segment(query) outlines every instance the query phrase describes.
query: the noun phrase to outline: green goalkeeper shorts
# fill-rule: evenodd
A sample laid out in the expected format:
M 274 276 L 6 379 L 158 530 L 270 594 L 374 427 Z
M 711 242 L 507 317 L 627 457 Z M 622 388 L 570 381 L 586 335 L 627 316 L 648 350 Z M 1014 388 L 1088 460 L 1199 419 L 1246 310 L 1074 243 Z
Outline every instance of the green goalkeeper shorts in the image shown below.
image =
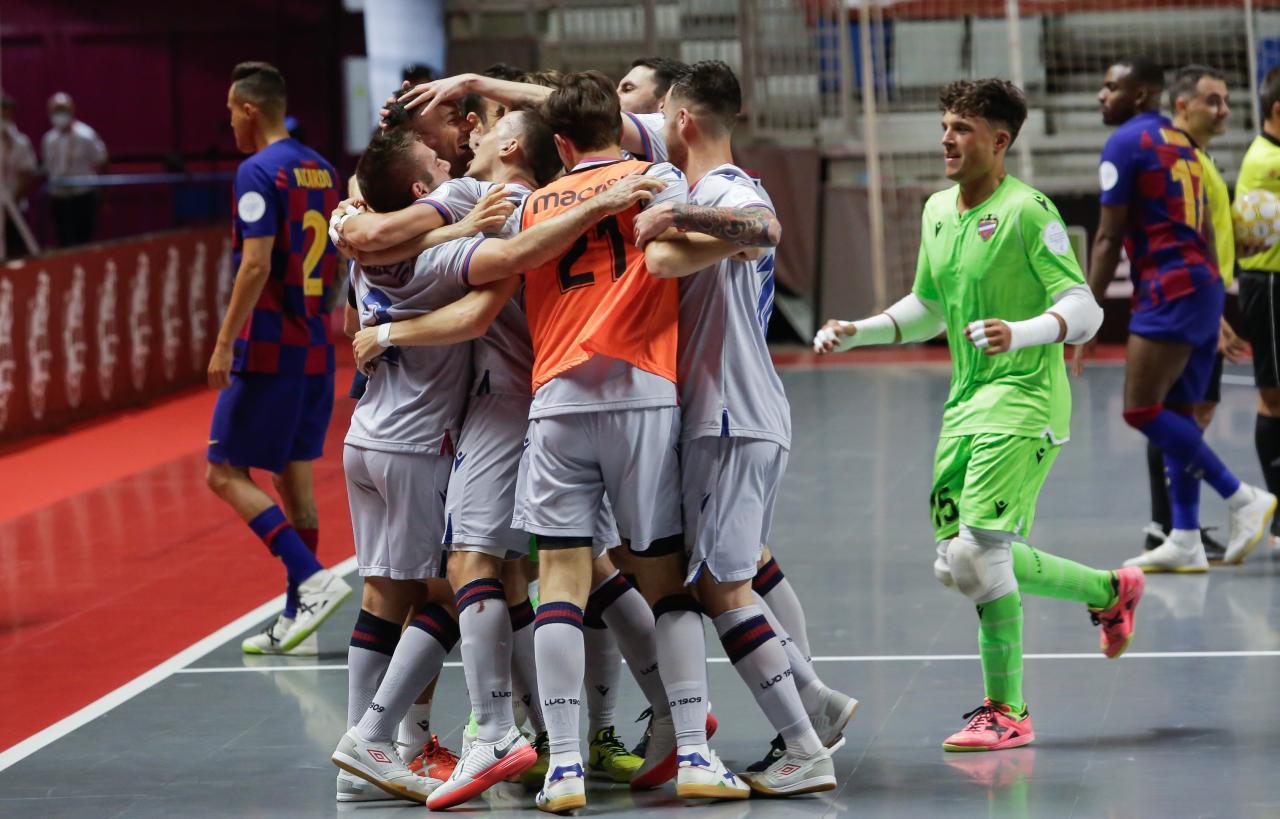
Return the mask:
M 1039 493 L 1061 448 L 1046 437 L 1039 438 L 985 433 L 973 435 L 940 438 L 936 451 L 930 504 L 936 542 L 956 536 L 961 523 L 970 527 L 1010 533 L 1025 538 L 1032 527 Z

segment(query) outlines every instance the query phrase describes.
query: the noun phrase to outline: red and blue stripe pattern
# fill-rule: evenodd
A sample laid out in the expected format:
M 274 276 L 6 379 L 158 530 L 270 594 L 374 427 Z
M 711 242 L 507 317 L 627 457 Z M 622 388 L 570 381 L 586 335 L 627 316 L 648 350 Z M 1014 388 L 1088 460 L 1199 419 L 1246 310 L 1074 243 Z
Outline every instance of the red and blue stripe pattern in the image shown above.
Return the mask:
M 400 624 L 380 618 L 365 610 L 361 610 L 353 631 L 350 644 L 351 646 L 381 653 L 387 656 L 393 655 L 401 633 Z
M 776 560 L 771 557 L 764 565 L 759 568 L 752 582 L 753 591 L 762 596 L 766 595 L 782 581 L 786 578 Z
M 571 626 L 580 630 L 583 626 L 584 612 L 578 606 L 567 602 L 548 602 L 540 605 L 537 610 L 535 625 L 535 629 L 554 624 L 562 624 Z
M 584 615 L 584 625 L 590 628 L 601 629 L 606 627 L 603 618 L 604 611 L 621 597 L 633 588 L 632 584 L 619 571 L 599 586 L 589 597 Z
M 519 603 L 509 607 L 508 611 L 513 632 L 518 631 L 523 628 L 527 627 L 533 623 L 535 619 L 535 612 L 529 600 L 525 599 Z
M 447 652 L 452 651 L 459 638 L 459 628 L 457 623 L 447 610 L 435 603 L 428 603 L 421 607 L 418 613 L 410 623 L 410 627 L 421 629 L 436 640 Z
M 487 600 L 496 600 L 505 602 L 505 591 L 501 580 L 494 578 L 481 578 L 468 583 L 461 587 L 455 594 L 455 604 L 460 616 L 469 607 Z
M 735 664 L 765 643 L 777 637 L 764 616 L 761 614 L 752 616 L 732 628 L 721 637 L 722 644 L 731 662 Z
M 280 507 L 273 505 L 256 516 L 249 523 L 250 528 L 271 551 L 275 553 L 273 545 L 275 540 L 290 524 Z

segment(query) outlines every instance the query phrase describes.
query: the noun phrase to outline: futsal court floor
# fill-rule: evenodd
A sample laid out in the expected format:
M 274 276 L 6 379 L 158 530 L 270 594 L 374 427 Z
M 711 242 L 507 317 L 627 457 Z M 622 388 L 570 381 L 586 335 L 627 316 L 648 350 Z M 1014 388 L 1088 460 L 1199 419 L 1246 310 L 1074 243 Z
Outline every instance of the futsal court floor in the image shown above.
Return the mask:
M 839 788 L 821 796 L 692 807 L 701 819 L 752 817 L 1280 817 L 1280 599 L 1276 553 L 1264 545 L 1245 565 L 1198 576 L 1150 576 L 1131 651 L 1117 662 L 1104 659 L 1083 606 L 1026 598 L 1026 691 L 1039 741 L 1027 748 L 985 755 L 946 754 L 938 746 L 982 697 L 973 607 L 935 582 L 927 501 L 933 448 L 948 379 L 946 363 L 912 361 L 865 355 L 818 366 L 803 355 L 791 355 L 783 377 L 792 405 L 795 441 L 772 536 L 774 552 L 804 601 L 817 668 L 827 683 L 856 696 L 862 704 L 835 759 Z M 425 810 L 407 803 L 336 804 L 330 752 L 344 728 L 346 642 L 358 608 L 352 601 L 324 626 L 319 658 L 247 658 L 237 645 L 274 613 L 281 574 L 262 548 L 203 488 L 201 446 L 211 395 L 196 393 L 0 456 L 7 496 L 0 503 L 0 749 L 0 817 L 392 817 Z M 1139 549 L 1148 506 L 1143 439 L 1121 421 L 1121 368 L 1100 362 L 1075 381 L 1072 438 L 1044 489 L 1032 541 L 1042 549 L 1112 568 Z M 772 734 L 708 628 L 712 701 L 722 727 L 712 743 L 732 768 L 760 758 Z M 1253 448 L 1254 395 L 1248 368 L 1231 367 L 1209 441 L 1247 481 L 1261 480 Z M 338 455 L 351 401 L 343 399 L 317 480 L 325 561 L 350 571 L 351 540 Z M 625 787 L 590 785 L 587 815 L 661 815 L 681 807 L 671 788 L 633 796 Z M 467 710 L 462 670 L 451 662 L 439 683 L 432 721 L 443 742 L 456 749 Z M 459 812 L 533 815 L 532 794 L 517 789 L 493 792 Z M 624 671 L 618 726 L 628 744 L 639 738 L 641 698 Z M 1205 523 L 1223 526 L 1223 504 L 1206 488 Z

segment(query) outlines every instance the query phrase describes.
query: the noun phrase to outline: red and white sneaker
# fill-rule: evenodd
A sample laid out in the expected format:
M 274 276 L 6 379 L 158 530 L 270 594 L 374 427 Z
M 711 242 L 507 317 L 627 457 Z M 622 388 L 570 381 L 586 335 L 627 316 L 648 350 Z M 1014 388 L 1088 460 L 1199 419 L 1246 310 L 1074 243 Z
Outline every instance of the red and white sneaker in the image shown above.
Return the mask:
M 449 779 L 432 793 L 425 804 L 432 810 L 443 810 L 460 805 L 476 797 L 494 785 L 529 769 L 537 760 L 538 754 L 514 725 L 503 737 L 495 742 L 472 741 L 456 764 Z
M 636 754 L 643 757 L 644 762 L 630 782 L 630 789 L 635 790 L 647 790 L 659 787 L 677 776 L 677 748 L 673 721 L 670 715 L 660 718 L 650 717 L 650 725 L 644 741 L 645 749 L 643 754 Z M 708 711 L 706 721 L 706 735 L 709 740 L 718 729 L 718 719 Z
M 1133 637 L 1135 613 L 1145 588 L 1145 574 L 1140 567 L 1127 567 L 1115 572 L 1117 590 L 1116 602 L 1109 608 L 1097 611 L 1089 610 L 1094 625 L 1100 626 L 1100 647 L 1106 657 L 1113 659 L 1122 655 L 1131 643 Z
M 437 735 L 432 734 L 431 738 L 423 747 L 416 757 L 407 764 L 408 769 L 416 773 L 424 773 L 431 778 L 443 781 L 450 778 L 460 758 L 453 752 L 439 743 Z
M 1009 706 L 985 699 L 982 706 L 964 715 L 968 722 L 964 729 L 950 736 L 943 744 L 943 750 L 954 752 L 976 752 L 1001 750 L 1025 746 L 1035 739 L 1029 711 L 1024 711 L 1021 715 L 1013 714 Z

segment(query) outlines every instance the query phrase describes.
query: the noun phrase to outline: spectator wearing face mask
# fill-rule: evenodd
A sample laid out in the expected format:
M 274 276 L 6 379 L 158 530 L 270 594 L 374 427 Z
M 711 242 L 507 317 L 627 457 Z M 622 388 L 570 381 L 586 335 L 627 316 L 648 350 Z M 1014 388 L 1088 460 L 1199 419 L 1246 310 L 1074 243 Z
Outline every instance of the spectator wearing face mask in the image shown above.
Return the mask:
M 75 118 L 73 98 L 64 92 L 57 92 L 48 101 L 48 111 L 52 127 L 44 136 L 42 142 L 42 156 L 49 175 L 54 225 L 59 246 L 65 247 L 90 242 L 93 236 L 99 204 L 97 188 L 80 184 L 60 184 L 61 178 L 99 175 L 106 169 L 108 158 L 106 146 L 93 128 Z

